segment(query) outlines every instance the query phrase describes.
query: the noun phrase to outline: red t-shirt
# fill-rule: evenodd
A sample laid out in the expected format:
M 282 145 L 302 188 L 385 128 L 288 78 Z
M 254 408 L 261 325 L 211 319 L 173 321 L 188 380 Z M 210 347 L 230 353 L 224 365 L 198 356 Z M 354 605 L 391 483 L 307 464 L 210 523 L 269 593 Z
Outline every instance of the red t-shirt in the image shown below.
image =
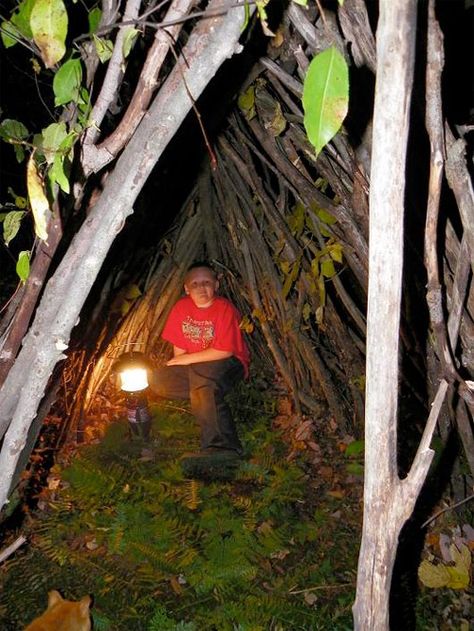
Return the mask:
M 198 307 L 189 296 L 184 296 L 173 306 L 163 330 L 162 337 L 173 345 L 190 353 L 200 351 L 209 348 L 231 352 L 243 364 L 246 377 L 248 374 L 249 352 L 239 326 L 241 317 L 235 306 L 225 298 L 217 296 L 209 307 L 203 308 Z

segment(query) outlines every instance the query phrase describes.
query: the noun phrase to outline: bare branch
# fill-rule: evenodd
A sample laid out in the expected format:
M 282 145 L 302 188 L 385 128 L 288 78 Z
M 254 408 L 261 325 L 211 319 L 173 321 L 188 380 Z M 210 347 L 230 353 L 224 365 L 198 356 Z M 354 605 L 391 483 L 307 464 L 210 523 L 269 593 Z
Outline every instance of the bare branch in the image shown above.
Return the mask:
M 124 73 L 123 67 L 125 62 L 123 50 L 123 45 L 127 32 L 126 28 L 120 28 L 116 38 L 112 55 L 107 68 L 107 72 L 103 82 L 101 90 L 90 115 L 90 119 L 92 123 L 88 128 L 84 136 L 84 145 L 90 144 L 94 142 L 100 133 L 100 126 L 107 111 L 116 99 L 118 90 Z M 128 0 L 126 6 L 124 15 L 123 24 L 134 20 L 132 19 L 137 16 L 141 5 L 141 0 Z

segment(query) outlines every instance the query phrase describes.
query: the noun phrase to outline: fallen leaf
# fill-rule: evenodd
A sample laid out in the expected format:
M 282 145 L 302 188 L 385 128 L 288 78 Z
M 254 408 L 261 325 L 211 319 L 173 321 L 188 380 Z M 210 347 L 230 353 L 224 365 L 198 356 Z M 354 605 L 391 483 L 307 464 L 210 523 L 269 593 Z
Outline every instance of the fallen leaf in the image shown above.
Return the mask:
M 173 576 L 172 576 L 170 580 L 170 583 L 173 590 L 176 595 L 181 595 L 183 591 L 183 589 L 177 577 Z
M 305 592 L 304 595 L 304 599 L 307 604 L 311 606 L 315 604 L 315 603 L 318 599 L 316 595 L 313 593 L 309 592 Z
M 341 499 L 345 497 L 346 494 L 344 490 L 342 489 L 335 489 L 327 492 L 328 495 L 337 499 Z
M 440 588 L 445 586 L 449 581 L 449 574 L 446 567 L 442 564 L 436 565 L 427 560 L 423 560 L 418 569 L 418 576 L 421 582 L 426 586 L 432 588 Z
M 87 541 L 85 545 L 87 549 L 92 551 L 97 549 L 99 546 L 95 538 L 93 540 Z

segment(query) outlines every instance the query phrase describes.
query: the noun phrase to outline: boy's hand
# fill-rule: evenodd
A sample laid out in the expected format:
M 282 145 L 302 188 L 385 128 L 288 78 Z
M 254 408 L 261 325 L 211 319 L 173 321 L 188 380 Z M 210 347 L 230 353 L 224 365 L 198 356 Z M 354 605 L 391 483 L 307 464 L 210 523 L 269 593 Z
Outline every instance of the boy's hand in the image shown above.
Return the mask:
M 190 360 L 190 355 L 186 353 L 184 353 L 171 358 L 166 364 L 167 366 L 180 365 L 187 365 L 192 362 Z
M 187 365 L 200 362 L 214 361 L 228 358 L 232 356 L 231 352 L 210 348 L 193 353 L 186 353 L 184 352 L 175 356 L 167 362 L 166 366 L 183 365 Z

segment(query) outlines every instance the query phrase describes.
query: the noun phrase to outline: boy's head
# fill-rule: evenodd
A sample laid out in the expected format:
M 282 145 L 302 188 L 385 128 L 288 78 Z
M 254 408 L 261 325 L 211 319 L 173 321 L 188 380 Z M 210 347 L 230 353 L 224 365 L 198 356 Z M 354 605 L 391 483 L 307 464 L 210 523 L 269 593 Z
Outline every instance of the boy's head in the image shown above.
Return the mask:
M 184 288 L 186 293 L 198 307 L 204 308 L 210 306 L 214 300 L 215 294 L 218 289 L 219 285 L 215 271 L 207 264 L 203 262 L 192 265 L 187 272 L 184 281 Z

